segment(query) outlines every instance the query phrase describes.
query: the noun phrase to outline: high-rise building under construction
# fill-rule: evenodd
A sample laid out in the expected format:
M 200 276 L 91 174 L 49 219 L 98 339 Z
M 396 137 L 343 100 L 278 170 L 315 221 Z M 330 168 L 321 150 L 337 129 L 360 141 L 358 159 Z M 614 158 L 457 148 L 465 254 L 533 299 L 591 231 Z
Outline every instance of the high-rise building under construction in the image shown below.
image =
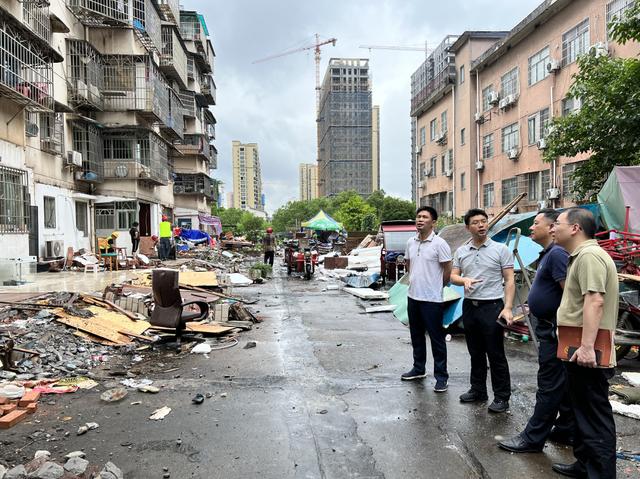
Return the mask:
M 331 196 L 346 190 L 354 190 L 364 196 L 379 188 L 379 156 L 377 123 L 379 109 L 373 111 L 368 59 L 340 59 L 332 58 L 329 63 L 322 85 L 318 121 L 318 196 Z M 376 123 L 376 135 L 372 130 L 374 115 Z

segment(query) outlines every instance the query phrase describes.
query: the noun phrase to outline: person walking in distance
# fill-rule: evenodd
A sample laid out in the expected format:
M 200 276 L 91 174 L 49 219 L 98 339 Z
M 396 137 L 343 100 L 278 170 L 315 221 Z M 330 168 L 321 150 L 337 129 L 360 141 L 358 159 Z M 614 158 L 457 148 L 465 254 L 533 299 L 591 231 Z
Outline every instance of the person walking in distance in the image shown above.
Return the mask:
M 160 260 L 163 261 L 167 260 L 169 257 L 171 246 L 172 231 L 172 227 L 166 215 L 162 215 L 162 220 L 159 226 L 159 239 L 158 252 Z
M 557 325 L 556 314 L 561 301 L 566 275 L 568 253 L 560 246 L 554 243 L 553 229 L 559 213 L 552 209 L 543 209 L 537 214 L 531 227 L 531 239 L 544 248 L 537 262 L 537 270 L 527 301 L 530 312 L 535 318 L 535 334 L 539 341 L 538 360 L 537 390 L 534 411 L 522 433 L 498 443 L 499 447 L 508 451 L 517 453 L 542 451 L 546 441 L 550 439 L 563 444 L 571 445 L 573 438 L 574 420 L 566 380 L 566 373 L 563 363 L 557 356 L 558 341 L 556 333 Z
M 576 461 L 571 464 L 552 464 L 552 470 L 567 477 L 610 479 L 616 478 L 616 431 L 611 405 L 608 398 L 609 380 L 613 377 L 616 361 L 613 341 L 618 315 L 619 287 L 616 267 L 611 257 L 595 241 L 596 223 L 593 214 L 585 209 L 571 208 L 561 213 L 554 224 L 555 242 L 566 249 L 569 254 L 567 273 L 563 295 L 557 314 L 559 341 L 563 340 L 562 326 L 571 326 L 581 328 L 581 342 L 568 361 L 564 362 L 567 374 L 568 389 L 575 418 L 574 454 Z M 595 343 L 597 335 L 608 332 L 611 338 L 611 356 L 600 358 L 604 366 L 599 366 Z
M 266 228 L 266 234 L 262 241 L 263 245 L 264 257 L 264 263 L 273 266 L 275 253 L 276 241 L 275 236 L 271 227 Z
M 434 363 L 435 392 L 445 392 L 448 387 L 447 352 L 444 329 L 442 324 L 443 316 L 443 287 L 448 284 L 451 271 L 451 252 L 447 243 L 435 234 L 434 227 L 438 215 L 435 209 L 429 206 L 419 207 L 416 213 L 416 236 L 408 240 L 405 252 L 405 259 L 409 276 L 408 304 L 407 308 L 413 355 L 413 368 L 400 376 L 402 380 L 414 380 L 426 377 L 426 343 L 425 332 L 429 335 Z
M 513 255 L 505 245 L 491 240 L 488 236 L 488 214 L 482 209 L 471 209 L 464 216 L 465 225 L 472 238 L 470 242 L 460 247 L 455 253 L 451 278 L 451 282 L 464 288 L 465 295 L 462 318 L 467 346 L 471 359 L 470 390 L 460 396 L 460 401 L 465 403 L 484 401 L 488 400 L 486 383 L 487 375 L 487 357 L 489 362 L 494 399 L 489 408 L 489 412 L 502 413 L 508 410 L 511 391 L 509 368 L 504 349 L 503 336 L 503 327 L 496 321 L 500 318 L 510 325 L 513 320 L 512 308 L 515 291 Z
M 136 253 L 139 245 L 140 239 L 140 233 L 138 228 L 139 224 L 138 222 L 134 222 L 131 227 L 129 231 L 130 236 L 132 245 L 132 254 Z

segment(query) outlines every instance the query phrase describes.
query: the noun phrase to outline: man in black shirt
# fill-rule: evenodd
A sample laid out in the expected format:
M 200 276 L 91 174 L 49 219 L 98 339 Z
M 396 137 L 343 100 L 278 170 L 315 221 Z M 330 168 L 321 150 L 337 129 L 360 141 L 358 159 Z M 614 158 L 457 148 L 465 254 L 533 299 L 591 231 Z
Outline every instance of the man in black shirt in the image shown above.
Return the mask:
M 131 238 L 132 246 L 132 253 L 136 253 L 137 250 L 139 245 L 140 239 L 140 233 L 138 228 L 139 224 L 138 222 L 134 222 L 129 232 Z
M 556 313 L 561 301 L 569 256 L 565 250 L 553 242 L 553 226 L 559 213 L 552 209 L 543 209 L 537 215 L 531 228 L 531 238 L 545 249 L 540 254 L 536 275 L 528 297 L 528 303 L 531 314 L 537 319 L 535 323 L 535 333 L 539 340 L 539 354 L 538 387 L 534 411 L 523 432 L 511 438 L 498 443 L 499 447 L 511 452 L 538 452 L 542 450 L 547 439 L 570 445 L 573 437 L 574 419 L 567 390 L 565 369 L 561 360 L 557 358 Z

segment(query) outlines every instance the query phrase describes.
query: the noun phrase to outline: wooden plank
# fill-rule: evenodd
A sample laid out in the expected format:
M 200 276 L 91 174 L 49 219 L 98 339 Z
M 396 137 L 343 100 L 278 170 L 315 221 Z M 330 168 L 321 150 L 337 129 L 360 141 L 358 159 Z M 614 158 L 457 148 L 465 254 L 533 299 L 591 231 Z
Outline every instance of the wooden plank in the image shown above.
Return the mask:
M 369 288 L 353 288 L 347 287 L 342 290 L 359 298 L 367 300 L 375 300 L 388 299 L 388 293 L 383 292 L 375 291 Z
M 369 313 L 388 312 L 392 312 L 396 307 L 396 305 L 390 305 L 383 305 L 379 306 L 367 307 L 365 309 L 365 313 Z
M 81 331 L 77 330 L 73 334 L 76 336 L 89 341 L 95 342 L 102 345 L 108 346 L 112 346 L 116 347 L 118 346 L 122 346 L 122 344 L 107 340 L 103 338 Z
M 68 314 L 61 308 L 60 308 L 53 311 L 57 317 L 57 321 L 66 325 L 108 340 L 121 345 L 132 343 L 131 339 L 110 327 L 101 325 L 94 317 L 86 319 L 72 316 Z
M 218 335 L 225 334 L 237 328 L 232 327 L 223 326 L 213 323 L 187 322 L 186 325 L 185 331 L 206 334 Z M 175 328 L 169 328 L 157 326 L 153 326 L 150 328 L 154 330 L 169 331 L 175 331 Z
M 179 276 L 179 283 L 187 286 L 206 287 L 213 287 L 218 286 L 217 275 L 212 271 L 205 272 L 185 271 L 180 271 Z
M 628 274 L 620 273 L 618 273 L 619 278 L 620 278 L 633 281 L 636 282 L 640 282 L 640 276 Z
M 141 320 L 132 320 L 118 312 L 112 311 L 96 306 L 91 306 L 88 308 L 95 316 L 89 319 L 97 320 L 106 325 L 108 324 L 113 331 L 126 331 L 135 334 L 140 335 L 148 329 L 151 325 L 149 322 Z

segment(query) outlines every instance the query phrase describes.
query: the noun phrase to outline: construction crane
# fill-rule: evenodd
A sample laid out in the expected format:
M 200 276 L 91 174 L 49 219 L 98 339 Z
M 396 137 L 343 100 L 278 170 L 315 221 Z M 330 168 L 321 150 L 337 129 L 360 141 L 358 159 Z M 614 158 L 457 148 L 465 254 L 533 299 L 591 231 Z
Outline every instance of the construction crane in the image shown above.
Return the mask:
M 316 115 L 319 116 L 320 100 L 320 92 L 321 88 L 320 81 L 320 71 L 321 47 L 330 44 L 335 45 L 338 39 L 334 38 L 331 38 L 327 40 L 320 41 L 319 35 L 315 33 L 315 43 L 305 46 L 290 50 L 254 61 L 253 64 L 260 63 L 299 52 L 311 50 L 314 50 L 315 66 L 316 84 L 315 88 L 316 92 Z
M 392 46 L 378 45 L 360 45 L 359 48 L 367 49 L 370 51 L 374 49 L 388 50 L 407 51 L 419 51 L 424 52 L 426 58 L 433 50 L 427 49 L 427 43 L 426 41 L 424 47 L 416 46 L 396 46 L 390 45 Z

